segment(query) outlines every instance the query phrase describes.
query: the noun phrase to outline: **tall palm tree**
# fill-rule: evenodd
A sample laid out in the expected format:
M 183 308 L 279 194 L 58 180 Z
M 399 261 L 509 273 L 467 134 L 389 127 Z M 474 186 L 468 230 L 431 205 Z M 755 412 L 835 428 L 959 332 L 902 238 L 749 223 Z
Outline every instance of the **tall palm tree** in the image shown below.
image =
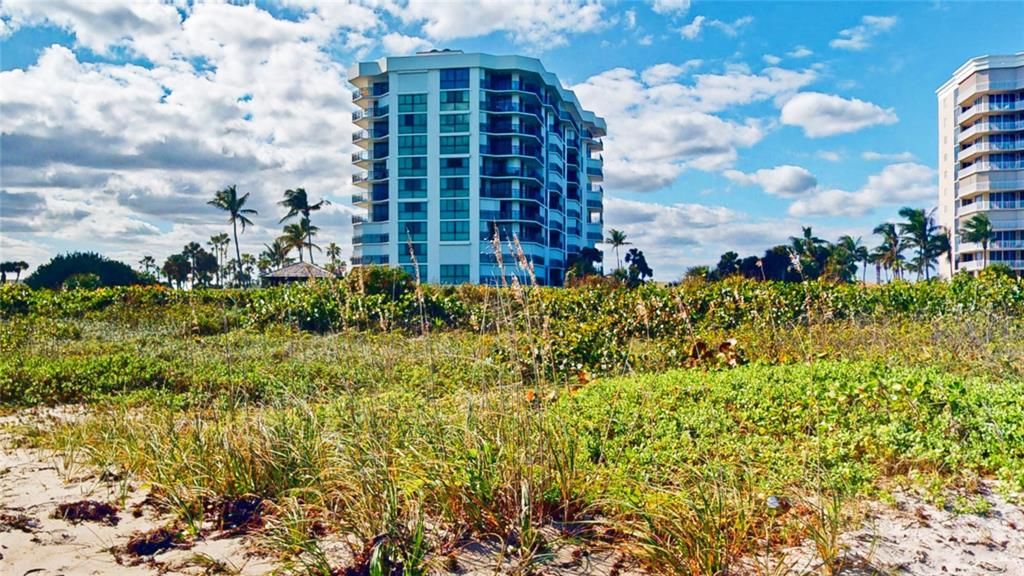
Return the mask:
M 308 248 L 311 255 L 313 247 L 320 251 L 320 247 L 312 242 L 312 239 L 318 230 L 318 227 L 311 225 L 308 219 L 302 218 L 299 223 L 286 225 L 283 230 L 284 234 L 279 239 L 290 249 L 298 249 L 300 261 L 304 261 L 303 256 L 303 249 Z
M 899 234 L 896 225 L 892 223 L 882 223 L 874 228 L 873 233 L 882 237 L 882 242 L 875 250 L 878 259 L 887 274 L 891 271 L 895 278 L 901 278 L 901 265 L 903 258 L 902 253 L 905 248 L 905 244 Z
M 222 285 L 221 270 L 224 264 L 223 260 L 226 258 L 226 248 L 230 243 L 230 238 L 227 233 L 222 233 L 211 236 L 207 244 L 210 248 L 217 261 L 218 267 L 216 274 L 218 284 Z
M 808 226 L 803 226 L 801 236 L 789 238 L 793 252 L 799 258 L 803 276 L 807 278 L 815 278 L 821 275 L 821 267 L 820 260 L 822 256 L 827 256 L 826 241 L 818 237 L 814 236 L 812 227 Z
M 934 238 L 938 233 L 938 226 L 934 223 L 933 216 L 934 210 L 928 212 L 923 209 L 916 209 L 909 207 L 905 207 L 899 210 L 899 215 L 907 220 L 899 225 L 900 233 L 907 243 L 916 250 L 917 256 L 914 260 L 914 267 L 918 274 L 918 280 L 923 272 L 926 280 L 930 277 L 929 273 L 936 256 L 936 247 Z
M 261 253 L 261 257 L 265 257 L 270 268 L 274 269 L 282 267 L 293 262 L 293 259 L 289 257 L 289 253 L 292 247 L 283 237 L 274 240 L 271 244 L 264 244 L 265 250 Z
M 156 267 L 156 262 L 154 258 L 149 255 L 145 255 L 139 262 L 140 266 L 142 266 L 146 274 L 149 274 L 150 269 Z
M 282 223 L 289 219 L 301 214 L 303 220 L 309 225 L 311 212 L 317 211 L 330 204 L 329 200 L 323 199 L 316 203 L 310 205 L 307 192 L 302 188 L 285 190 L 284 199 L 278 204 L 288 208 L 288 212 L 278 223 Z M 309 248 L 310 263 L 313 263 L 313 256 L 312 249 L 314 245 L 312 241 L 312 230 L 316 227 L 308 226 L 309 233 L 306 244 Z
M 243 233 L 247 225 L 254 225 L 247 215 L 259 215 L 255 209 L 248 209 L 244 207 L 250 195 L 249 193 L 239 196 L 235 184 L 224 189 L 216 192 L 214 199 L 208 202 L 209 205 L 216 207 L 229 213 L 229 222 L 232 223 L 237 262 L 241 263 L 241 255 L 238 240 L 238 223 L 241 223 Z
M 632 243 L 627 241 L 627 234 L 620 230 L 614 229 L 610 229 L 607 237 L 605 238 L 604 243 L 612 246 L 615 251 L 617 262 L 617 266 L 620 270 L 622 267 L 622 263 L 619 252 L 620 247 L 631 244 Z
M 844 235 L 838 239 L 837 244 L 847 251 L 852 260 L 858 264 L 862 272 L 862 283 L 866 283 L 866 276 L 867 266 L 870 262 L 870 254 L 867 248 L 863 245 L 861 236 L 855 239 L 848 235 Z
M 341 248 L 334 241 L 328 244 L 326 250 L 326 254 L 330 261 L 328 268 L 332 273 L 337 274 L 339 273 L 339 263 L 341 255 Z
M 196 258 L 201 251 L 203 250 L 201 245 L 196 242 L 189 242 L 183 249 L 182 253 L 189 261 L 192 274 L 190 285 L 194 289 L 197 273 Z
M 961 234 L 961 240 L 965 242 L 981 244 L 983 253 L 983 267 L 987 269 L 988 263 L 989 244 L 996 238 L 996 233 L 991 222 L 986 214 L 976 214 L 964 224 Z

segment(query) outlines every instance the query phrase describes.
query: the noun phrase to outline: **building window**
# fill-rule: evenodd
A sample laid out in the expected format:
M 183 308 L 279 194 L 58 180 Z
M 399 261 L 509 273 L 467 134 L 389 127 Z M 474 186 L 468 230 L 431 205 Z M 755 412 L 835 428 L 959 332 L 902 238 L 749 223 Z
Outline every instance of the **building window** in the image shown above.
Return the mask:
M 459 177 L 441 178 L 440 184 L 441 186 L 440 195 L 443 197 L 460 197 L 469 195 L 469 178 Z
M 398 177 L 414 177 L 427 175 L 427 157 L 400 157 L 398 160 Z
M 440 221 L 440 241 L 469 241 L 469 221 Z
M 440 139 L 440 155 L 459 154 L 469 154 L 470 137 L 466 135 L 464 136 L 442 136 Z
M 399 109 L 397 110 L 401 113 L 414 112 L 427 112 L 427 94 L 403 94 L 398 96 Z
M 426 281 L 427 277 L 427 265 L 421 265 L 417 267 L 410 265 L 404 265 L 400 267 L 406 272 L 412 276 L 417 277 L 422 281 Z
M 443 284 L 460 284 L 469 282 L 470 266 L 463 264 L 458 265 L 440 265 L 440 282 Z
M 399 128 L 399 134 L 427 133 L 427 114 L 401 114 L 398 116 Z
M 441 176 L 461 176 L 469 174 L 469 158 L 464 157 L 460 158 L 444 158 L 440 159 L 440 172 Z
M 446 199 L 441 201 L 440 206 L 440 220 L 465 219 L 469 218 L 469 199 Z
M 399 240 L 401 243 L 414 242 L 427 242 L 427 222 L 406 222 L 401 225 L 402 232 L 398 235 L 400 236 Z
M 400 202 L 398 205 L 398 220 L 426 220 L 427 216 L 427 202 Z
M 398 154 L 401 156 L 427 155 L 427 135 L 419 135 L 417 136 L 399 136 L 399 149 Z
M 449 114 L 440 116 L 440 133 L 469 132 L 469 114 Z
M 447 111 L 462 111 L 469 110 L 469 91 L 462 90 L 460 91 L 448 91 L 440 93 L 440 109 L 442 112 Z
M 452 69 L 442 69 L 440 72 L 440 89 L 444 90 L 448 89 L 469 88 L 469 68 L 454 68 Z
M 386 204 L 376 204 L 372 205 L 372 209 L 370 214 L 372 222 L 384 222 L 389 220 L 389 205 L 385 203 Z
M 407 178 L 398 180 L 398 195 L 399 199 L 409 199 L 426 198 L 427 194 L 427 180 L 419 178 Z

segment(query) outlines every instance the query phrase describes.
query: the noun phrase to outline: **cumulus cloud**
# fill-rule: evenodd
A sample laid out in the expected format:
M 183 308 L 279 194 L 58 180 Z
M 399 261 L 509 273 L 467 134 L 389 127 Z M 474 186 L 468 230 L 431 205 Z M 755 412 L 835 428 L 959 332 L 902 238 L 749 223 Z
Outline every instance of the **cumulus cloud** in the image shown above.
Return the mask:
M 766 133 L 766 121 L 750 118 L 745 120 L 725 119 L 715 114 L 735 106 L 770 100 L 792 93 L 815 79 L 812 71 L 796 71 L 772 68 L 757 74 L 732 69 L 720 74 L 699 74 L 688 84 L 668 80 L 677 70 L 669 67 L 654 67 L 641 73 L 625 68 L 609 70 L 572 87 L 586 106 L 608 120 L 609 134 L 606 140 L 605 172 L 609 187 L 635 191 L 652 191 L 668 185 L 687 169 L 720 170 L 729 168 L 736 159 L 740 148 L 750 147 L 760 141 Z
M 802 45 L 798 45 L 791 51 L 787 53 L 787 56 L 794 58 L 804 58 L 813 55 L 813 51 L 806 47 Z
M 642 249 L 658 280 L 677 280 L 689 266 L 714 263 L 723 251 L 732 250 L 748 253 L 760 252 L 768 247 L 785 241 L 790 231 L 799 228 L 796 220 L 758 218 L 721 206 L 691 203 L 662 204 L 623 199 L 609 196 L 605 198 L 606 216 L 605 230 L 613 228 L 623 230 L 632 244 Z M 604 245 L 605 270 L 610 271 L 617 265 L 615 252 Z
M 866 50 L 871 44 L 871 40 L 894 27 L 899 19 L 894 16 L 880 16 L 864 15 L 859 25 L 840 31 L 837 38 L 830 41 L 830 46 L 837 49 L 856 51 Z
M 831 162 L 837 162 L 841 160 L 842 156 L 839 152 L 833 151 L 821 150 L 816 153 L 816 156 L 819 158 Z
M 738 35 L 740 30 L 753 22 L 753 17 L 747 16 L 739 18 L 731 22 L 727 22 L 715 19 L 708 19 L 702 15 L 698 15 L 689 23 L 677 29 L 682 38 L 689 40 L 694 40 L 698 38 L 706 27 L 711 27 L 717 29 L 727 36 L 734 37 Z
M 795 217 L 818 216 L 862 216 L 880 207 L 887 205 L 902 205 L 934 200 L 937 196 L 936 172 L 933 168 L 920 164 L 907 162 L 888 165 L 879 173 L 869 176 L 864 186 L 856 191 L 849 191 L 838 189 L 822 189 L 807 197 L 794 201 L 789 208 L 789 214 Z
M 645 69 L 641 74 L 641 79 L 649 86 L 654 86 L 668 83 L 673 81 L 688 71 L 700 67 L 702 60 L 690 60 L 681 65 L 677 65 L 669 63 L 658 64 Z
M 736 170 L 725 171 L 723 175 L 730 180 L 739 184 L 760 186 L 766 193 L 776 196 L 787 198 L 799 197 L 815 190 L 817 186 L 817 180 L 813 174 L 803 167 L 791 165 L 782 165 L 768 169 L 761 169 L 749 174 Z
M 147 59 L 153 66 L 115 62 L 84 62 L 69 48 L 57 45 L 43 49 L 34 66 L 0 72 L 1 142 L 4 154 L 0 177 L 5 184 L 2 221 L 4 253 L 26 259 L 39 251 L 24 251 L 27 243 L 53 251 L 63 242 L 134 262 L 145 252 L 161 259 L 190 240 L 201 240 L 226 229 L 223 215 L 205 204 L 216 189 L 233 183 L 252 195 L 250 203 L 261 214 L 242 238 L 242 251 L 256 252 L 279 231 L 280 208 L 275 204 L 284 189 L 302 186 L 343 206 L 349 199 L 352 166 L 338 160 L 355 151 L 348 137 L 352 129 L 344 68 L 322 49 L 341 30 L 327 23 L 337 16 L 328 5 L 285 22 L 254 6 L 196 4 L 179 13 L 173 6 L 102 3 L 71 4 L 55 1 L 38 10 L 39 3 L 6 2 L 0 8 L 13 27 L 48 22 L 72 31 L 78 44 L 100 53 L 117 48 Z M 344 207 L 317 214 L 323 238 L 345 245 L 351 229 Z M 22 209 L 30 202 L 31 214 L 13 214 Z
M 882 153 L 874 151 L 864 151 L 861 156 L 865 160 L 874 161 L 910 162 L 915 160 L 915 155 L 912 153 L 907 151 L 896 153 Z
M 515 42 L 530 46 L 545 47 L 565 45 L 568 35 L 593 31 L 603 28 L 607 23 L 602 4 L 587 0 L 523 0 L 516 2 L 508 2 L 504 0 L 481 0 L 469 10 L 461 2 L 438 2 L 431 0 L 409 0 L 406 5 L 394 4 L 390 8 L 393 14 L 406 23 L 419 23 L 428 39 L 435 41 L 442 41 L 481 36 L 496 32 L 505 32 Z
M 779 64 L 783 60 L 779 57 L 771 54 L 766 54 L 762 56 L 762 60 L 767 64 L 774 66 Z
M 677 14 L 684 13 L 689 10 L 691 4 L 691 0 L 653 0 L 652 5 L 653 12 L 664 15 Z
M 405 55 L 414 53 L 420 51 L 428 50 L 433 47 L 432 43 L 425 39 L 412 36 L 408 36 L 397 32 L 391 32 L 382 37 L 382 46 L 388 55 Z
M 836 95 L 813 92 L 802 92 L 789 99 L 782 108 L 780 120 L 783 124 L 801 127 L 807 137 L 816 138 L 857 131 L 870 126 L 896 123 L 899 119 L 892 108 L 884 109 L 872 103 L 856 99 L 846 99 Z

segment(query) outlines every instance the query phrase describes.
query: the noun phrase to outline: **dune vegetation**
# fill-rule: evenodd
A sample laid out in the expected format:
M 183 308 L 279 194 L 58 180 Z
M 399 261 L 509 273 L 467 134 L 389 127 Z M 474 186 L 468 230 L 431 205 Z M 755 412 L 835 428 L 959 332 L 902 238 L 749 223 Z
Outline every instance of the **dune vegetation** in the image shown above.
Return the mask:
M 842 562 L 834 537 L 855 518 L 856 503 L 908 486 L 941 501 L 952 488 L 966 495 L 951 505 L 970 506 L 970 487 L 987 477 L 1011 494 L 1024 488 L 1024 281 L 998 276 L 875 286 L 730 280 L 628 289 L 597 284 L 562 290 L 514 284 L 506 288 L 421 286 L 385 270 L 366 269 L 339 281 L 269 289 L 176 291 L 156 286 L 49 291 L 0 286 L 0 401 L 9 411 L 60 404 L 84 405 L 79 415 L 52 426 L 17 430 L 30 444 L 55 450 L 70 463 L 145 483 L 160 506 L 174 514 L 182 539 L 195 536 L 226 502 L 258 504 L 263 521 L 258 532 L 268 552 L 299 573 L 419 574 L 458 566 L 458 550 L 467 540 L 494 542 L 519 573 L 543 573 L 555 533 L 588 549 L 613 549 L 646 572 L 719 575 L 755 557 L 755 573 L 773 573 L 773 555 L 810 539 L 827 567 Z M 322 542 L 343 536 L 354 552 L 350 566 L 334 565 Z

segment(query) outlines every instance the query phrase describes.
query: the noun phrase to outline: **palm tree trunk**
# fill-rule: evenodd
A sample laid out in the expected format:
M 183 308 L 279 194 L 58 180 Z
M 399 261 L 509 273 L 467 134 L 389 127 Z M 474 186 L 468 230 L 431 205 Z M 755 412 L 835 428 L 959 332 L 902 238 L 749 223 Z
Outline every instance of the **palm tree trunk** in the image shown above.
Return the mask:
M 240 284 L 241 270 L 241 266 L 240 247 L 238 242 L 237 223 L 236 219 L 233 218 L 232 220 L 234 240 L 236 251 L 237 264 L 236 275 L 236 284 Z

